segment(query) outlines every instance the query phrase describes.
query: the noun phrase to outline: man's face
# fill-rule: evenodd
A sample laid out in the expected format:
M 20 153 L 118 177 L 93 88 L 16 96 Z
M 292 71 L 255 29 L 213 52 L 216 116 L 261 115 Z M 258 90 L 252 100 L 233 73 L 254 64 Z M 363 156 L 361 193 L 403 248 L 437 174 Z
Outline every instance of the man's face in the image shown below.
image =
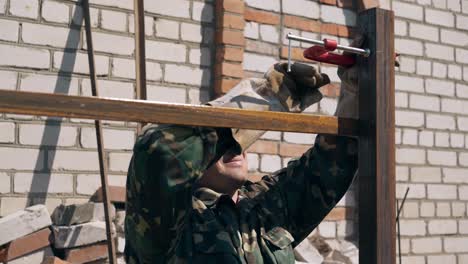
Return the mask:
M 248 177 L 248 165 L 246 156 L 246 152 L 239 155 L 229 151 L 220 158 L 220 159 L 209 168 L 205 172 L 200 181 L 200 185 L 210 188 L 218 192 L 223 193 L 229 194 L 233 192 L 243 185 Z

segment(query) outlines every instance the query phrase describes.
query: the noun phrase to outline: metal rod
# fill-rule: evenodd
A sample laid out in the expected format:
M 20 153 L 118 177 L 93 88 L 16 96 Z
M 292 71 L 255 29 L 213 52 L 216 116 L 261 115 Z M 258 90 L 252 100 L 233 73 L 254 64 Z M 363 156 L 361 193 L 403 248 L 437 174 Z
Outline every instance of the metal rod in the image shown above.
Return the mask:
M 398 245 L 398 250 L 399 264 L 402 264 L 401 255 L 401 241 L 400 226 L 400 222 L 398 216 L 397 219 L 397 229 Z M 396 200 L 397 204 L 397 208 L 399 208 L 399 202 L 400 201 Z
M 402 264 L 401 251 L 401 243 L 400 224 L 400 214 L 406 200 L 410 188 L 408 186 L 407 188 L 401 205 L 399 205 L 399 201 L 397 200 L 396 199 L 397 205 L 397 215 L 396 219 L 397 225 L 398 245 L 399 260 L 399 264 Z
M 404 197 L 402 201 L 402 203 L 398 209 L 397 213 L 397 217 L 396 219 L 398 222 L 399 218 L 401 211 L 402 210 L 408 194 L 410 189 L 411 188 L 407 187 Z
M 110 213 L 109 210 L 111 206 L 108 194 L 107 168 L 106 157 L 104 150 L 104 144 L 101 121 L 99 120 L 95 120 L 96 133 L 98 154 L 99 158 L 100 174 L 102 189 L 103 200 L 105 219 L 107 240 L 108 252 L 108 256 L 110 264 L 117 264 L 115 246 L 114 240 L 112 236 Z M 95 61 L 91 26 L 88 0 L 84 0 L 83 3 L 83 9 L 85 24 L 86 37 L 88 53 L 89 67 L 90 78 L 93 96 L 98 97 L 97 79 L 95 69 Z
M 291 39 L 288 39 L 288 65 L 287 72 L 291 72 Z
M 144 0 L 134 0 L 134 8 L 135 42 L 135 59 L 136 81 L 136 98 L 142 100 L 147 100 L 146 81 L 146 70 L 145 47 L 145 35 L 144 12 Z M 137 129 L 138 135 L 145 123 L 139 123 Z
M 338 44 L 336 49 L 346 51 L 355 54 L 361 55 L 367 58 L 370 54 L 370 50 L 368 49 L 363 49 L 347 46 L 340 45 Z M 311 39 L 294 35 L 290 33 L 288 33 L 286 37 L 289 40 L 294 40 L 313 44 L 321 46 L 325 46 L 325 45 L 324 41 Z

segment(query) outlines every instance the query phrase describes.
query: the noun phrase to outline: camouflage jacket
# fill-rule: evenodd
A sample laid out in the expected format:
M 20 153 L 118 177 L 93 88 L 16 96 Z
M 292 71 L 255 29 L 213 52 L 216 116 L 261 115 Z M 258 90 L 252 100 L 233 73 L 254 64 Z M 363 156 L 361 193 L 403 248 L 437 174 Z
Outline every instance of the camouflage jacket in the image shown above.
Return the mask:
M 230 129 L 220 129 L 180 126 L 166 126 L 162 127 L 150 126 L 137 140 L 127 179 L 127 210 L 125 226 L 126 238 L 125 256 L 128 263 L 201 263 L 205 264 L 218 263 L 294 263 L 293 247 L 306 238 L 341 198 L 350 185 L 357 166 L 357 141 L 351 138 L 323 135 L 318 135 L 314 146 L 298 159 L 290 161 L 287 167 L 278 171 L 256 183 L 248 182 L 240 189 L 240 199 L 236 205 L 229 196 L 215 192 L 207 188 L 197 188 L 196 181 L 211 163 L 221 157 L 226 150 L 237 144 L 233 138 Z

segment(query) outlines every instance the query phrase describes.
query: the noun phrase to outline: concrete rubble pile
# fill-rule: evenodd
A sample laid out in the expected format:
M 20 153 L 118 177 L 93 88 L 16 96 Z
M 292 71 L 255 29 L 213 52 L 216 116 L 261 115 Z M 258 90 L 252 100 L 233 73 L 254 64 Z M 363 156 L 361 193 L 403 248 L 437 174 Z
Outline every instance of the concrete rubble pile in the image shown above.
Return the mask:
M 41 263 L 43 259 L 53 255 L 52 233 L 50 227 L 52 224 L 48 210 L 44 205 L 35 205 L 4 217 L 0 219 L 0 263 L 18 264 Z
M 11 214 L 0 219 L 0 264 L 41 264 L 98 263 L 108 263 L 107 239 L 105 222 L 104 207 L 102 202 L 90 202 L 83 204 L 61 205 L 56 208 L 51 216 L 45 205 L 35 205 L 18 212 Z M 110 212 L 112 220 L 112 234 L 116 241 L 116 246 L 118 257 L 118 263 L 125 263 L 123 259 L 123 250 L 125 246 L 124 231 L 123 225 L 125 216 L 125 210 L 116 208 L 124 208 L 122 203 L 125 199 L 116 197 L 113 202 L 117 206 L 111 205 Z M 101 201 L 98 193 L 93 201 Z
M 35 205 L 18 212 L 11 214 L 0 219 L 0 264 L 57 264 L 86 263 L 101 264 L 108 263 L 107 241 L 102 193 L 98 190 L 90 202 L 83 204 L 59 205 L 50 216 L 45 205 Z M 345 240 L 329 239 L 324 239 L 318 233 L 314 233 L 294 248 L 294 252 L 296 259 L 296 263 L 351 264 L 358 264 L 359 251 L 354 244 Z M 117 262 L 124 264 L 123 253 L 125 246 L 124 229 L 125 209 L 125 193 L 124 188 L 111 187 L 109 193 L 112 204 L 110 210 L 112 221 L 112 233 L 116 243 L 117 257 Z
M 359 264 L 359 250 L 354 244 L 346 240 L 332 239 L 328 239 L 326 240 L 317 234 L 313 234 L 296 246 L 294 250 L 297 264 L 302 263 L 327 264 Z

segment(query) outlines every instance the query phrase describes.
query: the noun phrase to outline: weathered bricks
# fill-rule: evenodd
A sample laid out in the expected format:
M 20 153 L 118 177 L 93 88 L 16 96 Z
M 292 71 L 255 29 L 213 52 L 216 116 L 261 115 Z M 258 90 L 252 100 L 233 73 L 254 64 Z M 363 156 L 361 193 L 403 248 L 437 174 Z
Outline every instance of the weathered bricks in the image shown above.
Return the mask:
M 0 219 L 0 246 L 5 244 L 16 239 L 34 232 L 43 228 L 51 225 L 50 215 L 47 209 L 44 205 L 36 205 L 27 208 L 23 210 L 6 216 Z
M 275 25 L 279 24 L 280 20 L 280 16 L 277 14 L 269 12 L 254 9 L 250 8 L 247 8 L 244 13 L 244 17 L 246 21 L 253 21 L 264 24 L 268 24 Z
M 43 25 L 24 23 L 23 25 L 22 38 L 25 43 L 29 43 L 39 45 L 44 45 L 63 48 L 68 47 L 66 48 L 77 49 L 80 39 L 80 32 L 74 29 L 55 27 Z M 37 38 L 37 35 L 47 35 L 47 38 Z
M 71 248 L 86 245 L 92 244 L 98 242 L 107 240 L 105 222 L 98 221 L 96 222 L 91 222 L 77 225 L 69 226 L 53 226 L 54 238 L 54 246 L 59 249 L 66 248 Z M 112 230 L 115 229 L 112 223 Z
M 89 222 L 100 221 L 105 221 L 104 210 L 104 205 L 101 203 L 95 203 L 89 202 L 91 203 L 68 205 L 61 205 L 55 209 L 51 217 L 54 224 L 62 226 L 63 225 L 67 226 Z M 115 214 L 115 208 L 112 204 L 109 209 L 111 220 Z
M 35 19 L 38 17 L 39 11 L 39 1 L 37 0 L 19 0 L 17 1 L 13 1 L 10 5 L 9 11 L 11 15 L 16 16 Z
M 59 258 L 54 256 L 49 256 L 51 257 L 46 257 L 42 263 L 40 264 L 70 264 L 70 263 Z
M 17 239 L 0 248 L 0 263 L 6 262 L 28 254 L 40 249 L 46 247 L 50 245 L 52 241 L 51 230 L 48 228 L 46 228 L 33 233 Z
M 41 16 L 47 21 L 67 24 L 69 22 L 70 18 L 69 6 L 65 4 L 47 0 L 42 3 L 42 7 L 41 9 L 42 13 Z
M 69 174 L 65 174 L 53 173 L 49 174 L 43 173 L 34 173 L 26 172 L 28 173 L 17 172 L 14 177 L 14 191 L 17 193 L 46 193 L 73 193 L 73 175 Z
M 50 54 L 48 50 L 40 48 L 21 47 L 5 45 L 6 44 L 0 44 L 0 52 L 2 55 L 2 60 L 0 61 L 0 65 L 6 66 L 21 67 L 40 69 L 48 69 L 50 65 Z
M 108 186 L 108 196 L 111 202 L 118 203 L 125 203 L 126 199 L 126 191 L 125 187 L 112 186 Z M 93 201 L 98 202 L 102 202 L 103 200 L 102 194 L 102 190 L 100 187 L 95 193 L 93 196 Z
M 42 261 L 46 258 L 54 255 L 54 254 L 51 247 L 46 247 L 41 249 L 40 249 L 27 255 L 20 257 L 8 262 L 8 264 L 33 264 L 42 263 Z
M 394 0 L 396 48 L 402 55 L 396 78 L 397 129 L 396 134 L 398 169 L 397 197 L 401 200 L 407 185 L 411 188 L 402 219 L 425 217 L 427 235 L 439 238 L 436 226 L 451 217 L 463 218 L 466 214 L 467 189 L 465 171 L 468 166 L 468 120 L 464 102 L 468 97 L 468 57 L 466 43 L 468 16 L 468 2 L 455 0 Z M 324 0 L 265 1 L 257 0 L 192 1 L 178 0 L 161 4 L 147 2 L 145 18 L 147 41 L 147 57 L 148 99 L 180 103 L 199 103 L 210 99 L 212 84 L 216 87 L 215 95 L 224 94 L 239 82 L 241 77 L 260 76 L 274 61 L 287 58 L 285 34 L 289 32 L 314 39 L 335 37 L 342 43 L 348 43 L 354 33 L 355 9 L 350 1 Z M 0 1 L 0 40 L 2 89 L 91 95 L 89 80 L 83 76 L 88 70 L 85 40 L 67 25 L 82 23 L 82 9 L 75 1 L 37 0 Z M 77 128 L 77 124 L 63 124 L 57 141 L 41 134 L 49 130 L 57 131 L 57 126 L 44 127 L 39 118 L 8 115 L 9 120 L 0 124 L 0 142 L 8 144 L 0 148 L 0 193 L 5 194 L 0 201 L 2 215 L 24 208 L 29 200 L 25 196 L 46 190 L 55 196 L 47 198 L 47 205 L 52 208 L 65 200 L 69 203 L 74 201 L 74 195 L 92 195 L 100 185 L 97 163 L 91 152 L 95 151 L 94 131 L 90 126 Z M 90 0 L 92 26 L 98 29 L 95 36 L 97 71 L 101 96 L 135 99 L 134 77 L 133 0 Z M 291 157 L 298 156 L 309 148 L 310 142 L 286 133 L 278 133 L 271 137 L 265 137 L 249 149 L 249 169 L 256 180 L 270 158 L 284 167 Z M 424 241 L 420 234 L 403 237 L 404 262 L 425 263 L 464 263 L 467 252 L 440 249 L 451 242 Z M 124 185 L 134 137 L 132 124 L 114 122 L 110 130 L 120 132 L 106 141 L 106 147 L 112 146 L 109 162 L 112 184 Z M 344 208 L 338 213 L 332 212 L 320 229 L 327 237 L 342 236 L 352 231 L 353 222 L 342 220 Z M 311 107 L 311 111 L 333 114 L 340 80 L 333 74 L 333 83 L 321 89 L 326 97 L 321 103 Z M 293 60 L 306 61 L 301 54 L 310 44 L 293 42 Z M 463 223 L 459 222 L 456 237 L 463 237 Z M 320 64 L 321 71 L 328 74 L 336 70 Z M 46 34 L 51 38 L 38 39 L 37 31 Z M 209 35 L 216 28 L 217 42 Z M 454 234 L 454 225 L 450 222 L 448 233 Z M 49 181 L 44 169 L 53 170 Z M 56 78 L 58 72 L 73 78 Z M 124 202 L 125 192 L 121 191 L 120 203 Z M 57 145 L 56 152 L 48 151 Z M 178 78 L 182 71 L 186 78 Z M 379 1 L 382 6 L 389 1 Z M 39 180 L 40 184 L 30 185 Z
M 87 263 L 98 260 L 108 258 L 107 243 L 99 243 L 97 244 L 70 249 L 64 250 L 64 257 L 65 261 L 72 263 Z

